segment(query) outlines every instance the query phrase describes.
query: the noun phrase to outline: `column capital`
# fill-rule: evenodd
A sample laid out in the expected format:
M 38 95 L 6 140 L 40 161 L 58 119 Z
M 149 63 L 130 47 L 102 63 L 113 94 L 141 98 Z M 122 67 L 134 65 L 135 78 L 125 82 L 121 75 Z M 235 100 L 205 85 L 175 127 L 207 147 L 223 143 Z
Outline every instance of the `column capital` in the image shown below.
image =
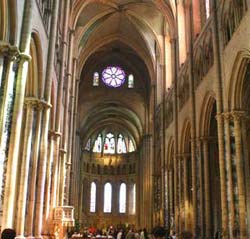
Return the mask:
M 239 120 L 243 118 L 244 119 L 249 118 L 249 112 L 247 111 L 237 111 L 235 110 L 231 112 L 231 114 L 234 120 Z
M 62 133 L 54 130 L 49 130 L 49 136 L 51 137 L 55 137 L 56 138 L 61 137 L 62 134 L 60 134 Z
M 59 150 L 61 154 L 66 154 L 67 152 L 68 151 L 64 148 L 60 148 Z
M 19 56 L 20 52 L 17 46 L 11 45 L 7 42 L 3 41 L 0 41 L 0 54 L 3 55 L 7 56 L 11 58 L 17 58 L 15 57 Z
M 18 53 L 20 54 L 18 55 L 20 59 L 20 60 L 27 61 L 31 61 L 32 57 L 28 54 L 24 52 L 20 52 L 22 53 Z
M 192 153 L 184 153 L 186 152 L 182 153 L 176 154 L 176 158 L 180 158 L 180 160 L 182 160 L 192 155 L 190 154 Z
M 203 136 L 199 138 L 201 142 L 202 141 L 203 143 L 207 143 L 212 141 L 216 141 L 216 137 L 212 136 Z
M 25 97 L 24 102 L 24 107 L 26 108 L 30 107 L 28 108 L 36 108 L 38 103 L 38 99 L 34 97 Z

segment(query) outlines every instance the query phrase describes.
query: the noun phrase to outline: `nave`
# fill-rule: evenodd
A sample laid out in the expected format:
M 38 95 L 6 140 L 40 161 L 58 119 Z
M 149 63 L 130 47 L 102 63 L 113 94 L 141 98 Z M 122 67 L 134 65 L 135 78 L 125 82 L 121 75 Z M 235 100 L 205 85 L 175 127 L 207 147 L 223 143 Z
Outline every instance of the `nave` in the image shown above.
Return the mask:
M 149 235 L 157 225 L 179 238 L 184 234 L 201 239 L 221 238 L 226 239 L 250 239 L 250 36 L 250 0 L 63 0 L 0 0 L 0 221 L 1 233 L 8 227 L 16 232 L 15 238 L 50 239 L 67 238 L 69 232 L 78 234 L 90 229 L 109 231 L 111 226 L 115 228 L 117 233 L 122 229 L 139 231 L 146 228 Z

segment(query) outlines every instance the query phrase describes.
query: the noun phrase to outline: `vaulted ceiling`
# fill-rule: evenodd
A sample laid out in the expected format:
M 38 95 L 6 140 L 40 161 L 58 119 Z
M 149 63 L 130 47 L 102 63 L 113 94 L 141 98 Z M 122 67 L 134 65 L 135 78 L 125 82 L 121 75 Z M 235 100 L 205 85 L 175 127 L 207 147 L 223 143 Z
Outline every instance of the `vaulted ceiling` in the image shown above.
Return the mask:
M 75 40 L 75 53 L 78 57 L 78 73 L 80 77 L 79 98 L 78 106 L 79 112 L 79 130 L 84 141 L 97 129 L 111 125 L 122 127 L 132 135 L 139 145 L 142 135 L 150 131 L 150 125 L 149 121 L 152 117 L 151 101 L 152 95 L 152 87 L 155 83 L 155 68 L 157 61 L 162 61 L 163 43 L 165 35 L 174 35 L 174 5 L 171 1 L 155 0 L 88 0 L 84 1 L 80 0 L 75 0 L 71 20 L 72 27 L 76 29 Z M 102 70 L 109 65 L 116 65 L 122 67 L 127 74 L 133 74 L 135 78 L 135 88 L 129 89 L 124 85 L 118 88 L 113 89 L 101 84 L 97 87 L 93 87 L 92 83 L 93 77 L 93 73 L 97 71 L 101 74 Z

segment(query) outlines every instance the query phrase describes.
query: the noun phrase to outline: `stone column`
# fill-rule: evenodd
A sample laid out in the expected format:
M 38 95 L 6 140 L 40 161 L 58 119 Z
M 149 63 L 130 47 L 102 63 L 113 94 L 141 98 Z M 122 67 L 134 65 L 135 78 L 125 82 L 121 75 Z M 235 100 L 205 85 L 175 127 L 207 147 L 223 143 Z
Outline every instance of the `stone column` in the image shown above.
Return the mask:
M 66 156 L 67 152 L 64 148 L 60 148 L 59 153 L 59 175 L 58 186 L 59 192 L 58 196 L 59 202 L 59 206 L 63 206 L 64 204 L 64 196 L 65 182 L 66 164 Z
M 223 119 L 222 114 L 224 110 L 223 93 L 223 73 L 222 75 L 223 65 L 221 64 L 222 60 L 221 56 L 222 57 L 220 45 L 219 23 L 218 19 L 219 19 L 218 11 L 219 7 L 219 2 L 216 0 L 210 2 L 213 10 L 211 13 L 212 27 L 213 49 L 214 58 L 214 62 L 216 90 L 216 99 L 217 115 L 216 117 L 217 121 L 218 137 L 219 159 L 220 177 L 221 197 L 222 231 L 225 238 L 228 238 L 228 212 L 227 197 L 226 178 L 225 157 L 224 159 L 225 154 L 224 141 L 224 123 Z
M 179 210 L 178 219 L 178 229 L 179 227 L 178 231 L 181 232 L 183 230 L 182 225 L 182 195 L 183 191 L 182 190 L 182 181 L 183 179 L 181 175 L 182 173 L 181 167 L 182 161 L 182 155 L 179 155 L 177 159 L 178 159 L 178 173 L 177 171 L 178 177 L 178 212 Z
M 210 189 L 210 178 L 209 171 L 210 173 L 209 160 L 209 149 L 208 140 L 207 138 L 203 138 L 203 149 L 204 167 L 204 183 L 205 201 L 205 237 L 206 239 L 210 239 L 212 235 L 211 234 L 211 212 Z
M 24 103 L 26 106 L 26 121 L 22 123 L 20 122 L 24 128 L 23 149 L 22 155 L 21 166 L 19 185 L 18 199 L 17 208 L 17 218 L 16 231 L 17 235 L 16 238 L 24 238 L 25 215 L 27 197 L 28 183 L 29 169 L 30 165 L 31 151 L 32 134 L 34 111 L 34 99 L 30 98 L 25 98 L 25 102 Z M 33 180 L 35 179 L 30 179 Z
M 41 239 L 41 234 L 42 228 L 44 199 L 45 181 L 47 158 L 48 137 L 50 114 L 50 107 L 52 84 L 52 77 L 53 71 L 55 50 L 57 29 L 58 7 L 59 0 L 53 0 L 52 12 L 52 16 L 51 20 L 49 45 L 47 62 L 46 75 L 44 87 L 44 95 L 45 105 L 42 117 L 42 124 L 41 139 L 40 137 L 41 142 L 39 154 L 39 161 L 37 173 L 37 185 L 36 192 L 35 215 L 35 220 L 33 228 L 34 230 L 34 237 L 37 239 Z
M 232 114 L 234 121 L 234 128 L 235 140 L 236 160 L 237 181 L 238 189 L 239 205 L 239 209 L 240 230 L 241 239 L 243 239 L 247 238 L 246 235 L 246 205 L 245 196 L 246 196 L 245 192 L 244 171 L 243 167 L 244 167 L 242 154 L 242 150 L 241 131 L 242 130 L 241 126 L 241 122 L 242 112 L 233 112 Z
M 18 58 L 19 53 L 17 47 L 9 46 L 6 42 L 6 44 L 0 42 L 0 56 L 3 57 L 1 61 L 0 72 L 1 76 L 0 81 L 0 88 L 4 91 L 2 96 L 0 96 L 0 160 L 1 164 L 0 171 L 0 210 L 3 211 L 3 203 L 5 195 L 4 189 L 6 182 L 6 170 L 7 164 L 9 160 L 5 160 L 7 159 L 11 125 L 11 116 L 13 108 L 14 97 L 15 81 L 15 74 Z
M 186 230 L 190 229 L 188 228 L 189 210 L 188 194 L 188 190 L 190 190 L 187 186 L 188 179 L 187 168 L 187 163 L 188 157 L 189 156 L 185 155 L 183 157 L 183 174 L 184 186 L 183 190 L 184 198 L 184 214 L 185 212 L 184 217 L 185 215 L 184 222 L 184 229 Z
M 230 113 L 223 113 L 225 130 L 225 140 L 226 160 L 227 181 L 228 180 L 227 186 L 227 190 L 229 199 L 228 203 L 229 213 L 230 213 L 228 218 L 229 220 L 229 236 L 232 237 L 233 237 L 233 230 L 235 219 L 235 214 L 234 195 L 234 191 L 233 178 L 232 167 L 231 148 L 231 143 L 230 134 L 231 136 L 230 129 L 230 123 L 231 117 Z
M 50 207 L 53 208 L 58 205 L 57 199 L 58 195 L 57 193 L 58 191 L 58 183 L 59 179 L 58 174 L 59 169 L 58 156 L 58 150 L 57 152 L 54 148 L 58 143 L 56 143 L 60 140 L 61 134 L 61 133 L 54 131 L 50 131 L 51 134 L 53 134 L 52 142 L 51 143 L 51 147 L 53 147 L 53 156 L 52 171 L 52 176 L 53 178 L 51 188 L 52 186 L 51 192 L 51 196 Z
M 173 190 L 173 177 L 172 170 L 170 170 L 168 171 L 169 185 L 169 209 L 170 207 L 169 214 L 169 225 L 170 229 L 174 229 L 172 227 L 172 220 L 174 216 L 174 209 L 173 211 L 174 206 L 173 193 L 172 194 Z
M 38 159 L 40 142 L 41 130 L 41 119 L 42 115 L 43 103 L 42 101 L 39 101 L 36 108 L 37 110 L 36 130 L 35 133 L 35 141 L 33 147 L 32 164 L 31 170 L 31 174 L 30 178 L 32 179 L 30 183 L 29 194 L 29 196 L 27 206 L 27 211 L 26 226 L 25 230 L 26 230 L 25 234 L 27 235 L 27 238 L 33 238 L 33 234 L 34 216 L 35 204 L 36 184 L 37 171 Z
M 14 212 L 16 196 L 16 178 L 17 174 L 16 172 L 18 163 L 19 153 L 19 149 L 21 130 L 21 124 L 20 119 L 22 119 L 25 88 L 28 68 L 28 63 L 31 57 L 25 53 L 21 53 L 20 56 L 20 61 L 18 67 L 16 87 L 14 105 L 12 120 L 12 127 L 9 146 L 10 144 L 11 146 L 9 149 L 8 156 L 7 169 L 5 189 L 5 196 L 6 200 L 4 200 L 3 215 L 3 221 L 2 226 L 3 228 L 8 227 L 13 227 L 14 216 Z
M 242 133 L 243 137 L 242 138 L 242 142 L 246 142 L 243 144 L 244 160 L 244 168 L 246 187 L 245 185 L 246 191 L 246 207 L 247 225 L 248 223 L 247 230 L 247 235 L 250 236 L 250 195 L 250 169 L 249 171 L 250 165 L 250 161 L 248 149 L 249 145 L 249 142 L 247 142 L 247 136 L 248 138 L 247 132 L 247 128 L 246 124 L 248 124 L 250 123 L 249 118 L 250 120 L 249 113 L 250 112 L 246 112 L 245 116 L 243 117 L 241 121 L 242 125 Z
M 77 156 L 77 146 L 76 146 L 78 142 L 76 139 L 76 135 L 77 115 L 78 93 L 79 89 L 79 79 L 75 79 L 76 83 L 75 84 L 74 92 L 75 90 L 74 97 L 73 99 L 72 97 L 73 105 L 72 109 L 73 111 L 72 115 L 73 120 L 72 125 L 72 138 L 71 143 L 72 145 L 71 150 L 72 172 L 71 187 L 72 189 L 70 197 L 70 203 L 75 206 L 77 205 L 76 202 L 76 195 L 77 189 L 76 189 L 77 169 L 77 163 L 79 160 L 79 158 Z M 77 70 L 75 69 L 77 61 L 75 59 L 74 64 L 74 72 Z

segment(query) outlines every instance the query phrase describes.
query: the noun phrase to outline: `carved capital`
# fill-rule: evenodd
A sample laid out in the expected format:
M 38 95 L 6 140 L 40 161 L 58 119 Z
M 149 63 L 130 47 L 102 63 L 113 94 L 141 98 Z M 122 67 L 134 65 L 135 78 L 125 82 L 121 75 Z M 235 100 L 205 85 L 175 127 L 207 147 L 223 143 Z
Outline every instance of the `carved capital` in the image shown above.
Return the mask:
M 61 137 L 61 133 L 57 131 L 53 130 L 49 130 L 49 136 L 51 137 L 55 137 L 56 138 Z
M 34 97 L 25 97 L 24 102 L 24 107 L 26 108 L 30 107 L 28 108 L 36 108 L 38 104 L 38 99 Z
M 61 154 L 66 154 L 67 152 L 68 151 L 64 148 L 60 148 L 59 150 Z

